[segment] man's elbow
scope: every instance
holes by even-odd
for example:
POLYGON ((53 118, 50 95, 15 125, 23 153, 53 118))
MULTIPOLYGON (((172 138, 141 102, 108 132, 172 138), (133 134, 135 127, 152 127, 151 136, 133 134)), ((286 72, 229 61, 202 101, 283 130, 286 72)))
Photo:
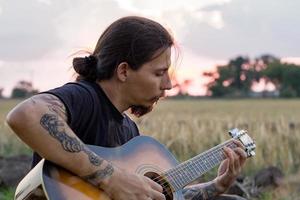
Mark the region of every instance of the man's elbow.
POLYGON ((11 129, 17 134, 19 134, 20 131, 25 124, 30 120, 30 115, 31 117, 33 113, 32 111, 32 107, 29 102, 24 102, 18 105, 9 112, 6 117, 6 122, 11 129))

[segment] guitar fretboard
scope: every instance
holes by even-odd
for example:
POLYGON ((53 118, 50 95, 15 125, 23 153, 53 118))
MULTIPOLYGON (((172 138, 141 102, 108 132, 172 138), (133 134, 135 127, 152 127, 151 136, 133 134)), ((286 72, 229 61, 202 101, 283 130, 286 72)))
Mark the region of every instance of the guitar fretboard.
POLYGON ((198 178, 203 174, 222 162, 225 158, 225 154, 223 149, 225 146, 230 148, 234 148, 238 146, 233 142, 233 139, 231 139, 210 149, 195 157, 188 160, 169 170, 164 173, 163 175, 168 181, 171 185, 174 190, 176 191, 182 188, 198 178))

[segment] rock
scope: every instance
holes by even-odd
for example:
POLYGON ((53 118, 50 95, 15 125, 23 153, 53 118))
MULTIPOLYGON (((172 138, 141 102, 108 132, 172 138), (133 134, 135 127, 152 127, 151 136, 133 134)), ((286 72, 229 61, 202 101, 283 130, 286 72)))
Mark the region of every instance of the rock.
POLYGON ((225 193, 230 194, 232 194, 242 196, 247 196, 247 193, 242 184, 237 181, 228 189, 229 190, 225 193))
POLYGON ((270 167, 260 170, 254 177, 254 183, 256 187, 261 188, 265 188, 270 186, 272 187, 276 187, 280 186, 283 182, 283 178, 284 176, 281 170, 278 168, 274 166, 270 166, 270 167))
POLYGON ((253 177, 245 177, 239 176, 235 182, 229 189, 227 192, 229 194, 233 194, 245 197, 250 200, 250 197, 254 197, 258 198, 263 191, 281 186, 283 184, 283 180, 284 176, 282 172, 279 168, 272 166, 259 170, 253 177))
POLYGON ((0 157, 0 186, 3 187, 15 187, 28 172, 29 172, 31 164, 31 156, 25 155, 17 155, 19 156, 14 156, 3 158, 5 157, 0 157))

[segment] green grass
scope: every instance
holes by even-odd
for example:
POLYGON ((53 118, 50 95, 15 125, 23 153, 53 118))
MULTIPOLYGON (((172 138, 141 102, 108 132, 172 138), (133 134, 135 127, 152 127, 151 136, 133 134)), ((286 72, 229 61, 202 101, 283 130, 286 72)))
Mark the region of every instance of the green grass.
POLYGON ((14 199, 14 189, 12 188, 0 188, 0 199, 3 200, 10 200, 14 199))

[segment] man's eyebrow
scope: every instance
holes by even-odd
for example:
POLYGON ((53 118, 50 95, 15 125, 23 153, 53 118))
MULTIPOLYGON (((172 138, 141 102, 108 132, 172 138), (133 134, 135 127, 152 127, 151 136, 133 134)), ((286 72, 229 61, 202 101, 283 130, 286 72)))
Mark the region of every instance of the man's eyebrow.
POLYGON ((157 69, 158 70, 163 70, 161 71, 165 70, 168 70, 169 69, 171 65, 166 65, 168 66, 163 66, 157 69))

